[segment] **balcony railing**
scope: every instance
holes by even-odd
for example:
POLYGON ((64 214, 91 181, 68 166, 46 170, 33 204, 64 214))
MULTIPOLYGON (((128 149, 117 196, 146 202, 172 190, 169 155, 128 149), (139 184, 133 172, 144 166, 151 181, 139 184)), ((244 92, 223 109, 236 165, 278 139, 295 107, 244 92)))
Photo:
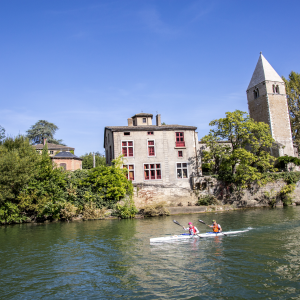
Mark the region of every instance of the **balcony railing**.
POLYGON ((176 141, 175 143, 175 147, 185 147, 185 142, 183 141, 176 141))

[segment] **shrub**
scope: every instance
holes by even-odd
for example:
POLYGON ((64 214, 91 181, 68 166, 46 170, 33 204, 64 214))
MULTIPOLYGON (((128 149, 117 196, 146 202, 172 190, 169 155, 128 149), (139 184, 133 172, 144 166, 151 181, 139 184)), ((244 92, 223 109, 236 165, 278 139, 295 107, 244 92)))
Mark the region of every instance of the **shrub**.
POLYGON ((87 220, 92 219, 100 219, 104 218, 106 212, 106 208, 104 207, 100 208, 102 209, 96 207, 96 204, 92 202, 90 202, 85 204, 82 212, 83 214, 83 219, 87 220))
POLYGON ((162 202, 151 204, 144 206, 139 212, 145 216, 153 217, 156 216, 170 215, 170 213, 166 208, 166 202, 162 201, 162 202))
POLYGON ((115 211, 116 216, 117 216, 123 219, 134 218, 138 211, 138 210, 135 205, 133 200, 130 198, 125 200, 124 200, 123 204, 120 203, 116 204, 115 211))
POLYGON ((269 192, 266 191, 264 194, 265 198, 267 199, 268 203, 272 208, 276 207, 277 200, 278 194, 274 189, 270 189, 272 190, 269 192))
POLYGON ((64 208, 61 209, 60 212, 62 218, 68 220, 68 221, 70 220, 77 215, 78 209, 77 207, 68 202, 67 202, 64 207, 64 208))
POLYGON ((284 206, 288 206, 288 205, 292 204, 292 202, 291 193, 295 191, 296 185, 294 184, 288 184, 281 189, 279 193, 284 206))
POLYGON ((212 195, 207 195, 199 197, 197 205, 201 206, 202 205, 206 206, 211 205, 215 205, 219 204, 219 203, 216 197, 212 195))

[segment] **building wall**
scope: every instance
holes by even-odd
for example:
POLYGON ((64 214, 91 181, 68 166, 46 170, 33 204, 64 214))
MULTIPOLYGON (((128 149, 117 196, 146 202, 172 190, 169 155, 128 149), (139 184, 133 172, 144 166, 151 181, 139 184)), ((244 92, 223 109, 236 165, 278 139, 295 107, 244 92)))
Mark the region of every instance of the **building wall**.
POLYGON ((65 158, 67 159, 61 158, 63 159, 57 159, 53 158, 52 161, 57 165, 55 166, 60 167, 60 164, 65 163, 66 165, 66 170, 69 171, 74 171, 80 169, 82 169, 82 162, 81 160, 69 159, 65 158))
POLYGON ((295 156, 294 152, 292 140, 290 122, 288 110, 287 100, 285 92, 285 87, 284 83, 270 81, 266 81, 261 83, 247 91, 248 106, 251 119, 252 118, 258 122, 264 122, 268 124, 270 128, 272 135, 276 142, 284 145, 281 155, 287 154, 285 155, 295 156), (278 85, 280 94, 273 93, 273 85, 278 85), (259 97, 254 100, 254 90, 258 88, 259 92, 259 97))
POLYGON ((150 117, 135 117, 137 118, 133 118, 133 120, 135 124, 134 126, 152 125, 152 118, 150 117), (146 118, 146 123, 143 123, 143 118, 146 118))
POLYGON ((114 132, 114 157, 121 155, 122 151, 121 149, 122 141, 133 141, 134 149, 134 157, 124 157, 124 164, 134 164, 135 176, 133 183, 138 184, 144 183, 153 185, 178 186, 186 188, 190 187, 190 180, 189 178, 193 171, 194 166, 190 158, 195 158, 195 138, 197 143, 198 141, 197 134, 191 130, 180 130, 176 131, 153 131, 154 135, 147 135, 147 131, 134 131, 130 132, 130 136, 124 134, 124 132, 114 132), (161 164, 161 179, 153 180, 145 180, 144 175, 144 163, 151 164, 161 164), (176 166, 177 163, 187 163, 188 173, 188 178, 177 179, 176 166), (175 132, 184 132, 185 147, 181 148, 176 148, 175 141, 175 132), (148 156, 148 140, 155 140, 155 156, 148 156), (183 157, 178 157, 178 151, 182 151, 183 157))

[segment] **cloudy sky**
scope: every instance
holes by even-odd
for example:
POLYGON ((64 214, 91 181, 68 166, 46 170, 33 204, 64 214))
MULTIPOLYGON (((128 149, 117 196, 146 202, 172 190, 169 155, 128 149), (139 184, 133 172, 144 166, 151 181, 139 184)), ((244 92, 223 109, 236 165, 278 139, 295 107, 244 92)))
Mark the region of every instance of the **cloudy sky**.
POLYGON ((288 76, 292 69, 300 74, 299 37, 300 20, 299 15, 300 1, 252 0, 101 0, 0 0, 0 125, 4 127, 8 135, 24 134, 36 122, 42 119, 56 124, 59 128, 55 137, 62 140, 69 146, 75 147, 75 154, 79 155, 93 151, 103 152, 103 134, 105 125, 127 125, 127 118, 141 112, 160 113, 165 123, 198 126, 199 138, 208 133, 210 120, 222 117, 226 111, 242 110, 247 111, 246 91, 261 50, 279 75, 288 76))

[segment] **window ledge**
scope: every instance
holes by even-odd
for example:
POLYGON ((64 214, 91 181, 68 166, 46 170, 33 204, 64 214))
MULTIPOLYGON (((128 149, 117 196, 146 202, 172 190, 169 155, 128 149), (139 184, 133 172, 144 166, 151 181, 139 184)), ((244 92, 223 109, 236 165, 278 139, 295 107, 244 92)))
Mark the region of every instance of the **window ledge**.
POLYGON ((174 147, 174 149, 186 149, 186 146, 181 146, 183 147, 174 147))

